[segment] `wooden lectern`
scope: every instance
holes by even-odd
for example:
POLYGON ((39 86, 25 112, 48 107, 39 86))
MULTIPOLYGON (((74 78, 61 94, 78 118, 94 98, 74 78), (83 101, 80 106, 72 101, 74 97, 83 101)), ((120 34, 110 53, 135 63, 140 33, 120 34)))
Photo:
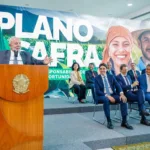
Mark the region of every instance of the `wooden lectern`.
POLYGON ((36 65, 0 65, 0 150, 43 150, 43 114, 44 116, 43 109, 44 93, 48 88, 48 66, 36 65))

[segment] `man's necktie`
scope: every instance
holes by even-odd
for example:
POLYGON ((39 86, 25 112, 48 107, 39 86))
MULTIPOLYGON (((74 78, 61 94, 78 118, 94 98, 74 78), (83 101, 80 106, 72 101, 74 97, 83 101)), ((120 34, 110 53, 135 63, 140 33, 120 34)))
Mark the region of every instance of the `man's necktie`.
POLYGON ((150 76, 148 76, 149 81, 148 85, 150 82, 150 76))
POLYGON ((94 71, 93 73, 92 71, 92 76, 95 77, 94 71))
POLYGON ((137 75, 135 70, 134 73, 135 80, 137 80, 137 75))
POLYGON ((106 78, 106 76, 104 76, 104 85, 106 89, 106 94, 110 95, 109 86, 108 82, 106 78))
POLYGON ((124 75, 127 85, 130 85, 130 83, 126 75, 125 77, 124 75))
MULTIPOLYGON (((135 81, 138 81, 137 76, 138 78, 136 71, 137 70, 132 71, 134 72, 134 75, 135 81)), ((138 87, 136 86, 132 89, 136 91, 137 89, 138 91, 138 87)))
POLYGON ((14 59, 13 64, 18 64, 18 60, 17 59, 18 55, 18 51, 14 51, 14 59))

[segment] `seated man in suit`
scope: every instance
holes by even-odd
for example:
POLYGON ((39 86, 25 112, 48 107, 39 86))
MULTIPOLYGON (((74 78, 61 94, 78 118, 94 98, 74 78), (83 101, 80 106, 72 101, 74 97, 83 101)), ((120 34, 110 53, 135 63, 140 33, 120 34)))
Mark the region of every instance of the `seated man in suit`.
POLYGON ((134 81, 133 84, 129 75, 127 75, 128 69, 126 64, 122 64, 120 67, 120 72, 122 72, 118 75, 117 75, 116 79, 122 88, 126 97, 127 97, 128 102, 138 102, 139 111, 141 116, 141 124, 143 124, 149 126, 150 126, 150 124, 147 120, 145 116, 148 116, 149 114, 150 113, 146 112, 144 103, 145 101, 144 94, 142 90, 140 89, 138 89, 139 82, 138 81, 134 81), (133 90, 134 87, 137 87, 136 90, 133 90))
POLYGON ((51 61, 52 63, 52 59, 50 56, 50 58, 46 56, 44 59, 45 60, 38 60, 34 58, 30 55, 31 54, 25 51, 24 51, 19 50, 21 49, 21 42, 19 38, 15 37, 11 37, 9 41, 9 43, 11 50, 8 50, 0 51, 0 64, 30 64, 32 65, 37 64, 42 65, 46 64, 45 65, 50 63, 51 61))
POLYGON ((108 66, 107 73, 108 73, 114 76, 115 78, 116 75, 114 70, 112 70, 112 66, 111 62, 107 62, 107 68, 108 66))
POLYGON ((137 81, 137 79, 140 74, 140 73, 137 69, 136 71, 136 67, 135 63, 131 63, 131 70, 129 70, 127 74, 130 76, 132 83, 135 81, 137 81))
POLYGON ((87 89, 91 89, 92 90, 92 94, 94 101, 95 99, 95 92, 94 79, 98 74, 95 70, 94 72, 94 65, 95 64, 91 63, 89 65, 89 70, 85 72, 86 83, 86 87, 87 89))
POLYGON ((119 84, 114 77, 115 76, 106 73, 107 71, 107 65, 104 63, 103 63, 99 65, 99 69, 100 73, 96 78, 95 76, 95 81, 96 99, 96 103, 103 102, 104 111, 107 119, 107 126, 109 129, 113 129, 114 128, 110 117, 110 109, 109 107, 110 103, 120 103, 121 107, 121 109, 122 121, 121 126, 126 128, 129 129, 133 129, 133 127, 132 126, 128 124, 127 119, 127 104, 126 102, 127 100, 119 84))
POLYGON ((150 103, 150 65, 149 63, 146 67, 146 73, 141 75, 141 76, 138 77, 139 84, 139 88, 143 90, 145 95, 145 100, 148 101, 149 105, 150 103))

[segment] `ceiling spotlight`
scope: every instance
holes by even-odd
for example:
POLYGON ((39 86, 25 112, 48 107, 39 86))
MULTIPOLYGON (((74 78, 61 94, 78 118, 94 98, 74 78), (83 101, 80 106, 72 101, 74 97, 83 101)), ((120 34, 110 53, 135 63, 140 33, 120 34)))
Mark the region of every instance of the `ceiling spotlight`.
POLYGON ((133 4, 132 3, 128 3, 127 6, 131 7, 133 4))

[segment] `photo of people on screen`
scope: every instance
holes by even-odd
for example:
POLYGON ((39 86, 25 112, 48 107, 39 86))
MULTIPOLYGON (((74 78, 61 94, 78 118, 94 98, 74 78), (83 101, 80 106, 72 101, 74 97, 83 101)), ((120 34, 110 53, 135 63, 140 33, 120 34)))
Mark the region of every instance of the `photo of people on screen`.
POLYGON ((137 66, 138 67, 140 71, 142 71, 146 69, 146 65, 150 63, 150 28, 148 29, 143 29, 132 32, 132 35, 135 41, 135 42, 140 50, 141 50, 142 54, 142 55, 139 59, 137 66))
POLYGON ((130 65, 132 61, 132 59, 131 55, 133 44, 133 39, 131 34, 129 30, 126 28, 122 26, 113 26, 108 29, 106 40, 106 44, 104 48, 103 54, 103 58, 102 62, 105 63, 110 62, 112 65, 112 69, 115 71, 116 75, 119 74, 120 70, 120 68, 119 70, 121 64, 127 64, 129 67, 130 69, 130 65))

